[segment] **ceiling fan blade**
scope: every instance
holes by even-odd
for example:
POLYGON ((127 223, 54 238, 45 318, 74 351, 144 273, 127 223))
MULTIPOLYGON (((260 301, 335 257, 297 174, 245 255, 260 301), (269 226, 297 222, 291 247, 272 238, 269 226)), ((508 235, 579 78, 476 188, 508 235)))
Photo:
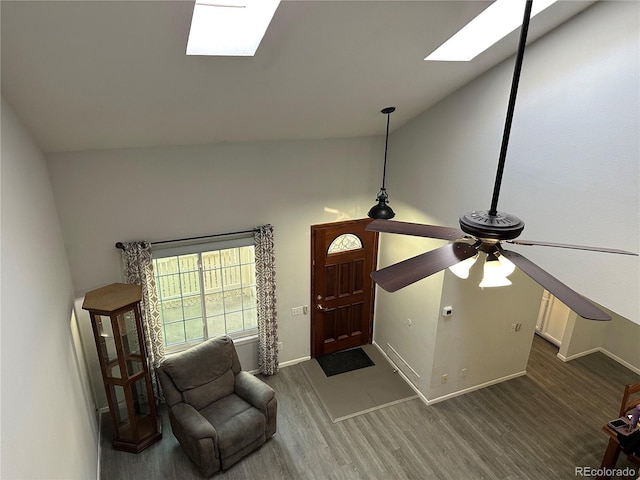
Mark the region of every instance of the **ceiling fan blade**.
POLYGON ((477 252, 474 246, 464 243, 452 243, 431 251, 430 251, 384 268, 370 274, 374 282, 389 292, 394 292, 409 285, 449 267, 476 254, 477 252))
POLYGON ((379 219, 371 222, 367 225, 366 230, 385 233, 394 233, 408 235, 446 240, 452 241, 467 236, 462 230, 456 228, 405 222, 379 219))
POLYGON ((499 248, 500 253, 513 263, 525 273, 580 316, 586 319, 604 321, 611 320, 611 317, 587 300, 581 295, 523 256, 515 252, 504 250, 499 248))
POLYGON ((511 244, 531 246, 543 246, 563 248, 584 250, 608 253, 631 255, 637 256, 639 254, 628 251, 617 249, 613 249, 609 248, 588 246, 568 244, 548 242, 521 240, 507 240, 506 242, 511 244))

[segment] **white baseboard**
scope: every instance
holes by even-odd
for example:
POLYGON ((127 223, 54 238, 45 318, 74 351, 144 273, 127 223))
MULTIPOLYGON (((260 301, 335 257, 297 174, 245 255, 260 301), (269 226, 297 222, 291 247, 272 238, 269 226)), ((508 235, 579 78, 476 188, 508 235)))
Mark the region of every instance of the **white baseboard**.
MULTIPOLYGON (((428 405, 428 401, 426 398, 410 380, 406 376, 399 368, 395 372, 400 375, 407 385, 412 388, 420 400, 424 403, 428 405)), ((373 344, 383 356, 391 365, 395 365, 389 358, 383 349, 377 343, 373 342, 373 344)))
POLYGON ((512 374, 480 384, 439 397, 432 399, 427 399, 426 402, 427 405, 431 405, 459 396, 484 388, 493 385, 500 383, 526 375, 526 370, 512 374))
POLYGON ((306 357, 301 357, 296 359, 281 363, 279 365, 280 368, 283 368, 297 364, 311 359, 311 357, 309 356, 304 356, 306 357))
POLYGON ((558 358, 564 362, 568 362, 575 359, 594 353, 599 352, 602 350, 600 347, 595 347, 597 348, 590 349, 567 357, 559 353, 556 354, 557 358, 558 358))
MULTIPOLYGON (((310 355, 305 357, 301 357, 297 359, 292 360, 285 362, 279 363, 279 368, 285 368, 311 359, 310 355)), ((259 372, 259 369, 251 370, 248 372, 254 375, 255 375, 259 373, 259 372)))
POLYGON ((558 353, 556 356, 564 362, 567 362, 593 353, 600 352, 627 368, 635 373, 640 375, 640 368, 636 367, 628 362, 605 349, 601 347, 597 347, 592 349, 572 355, 567 357, 558 353))
MULTIPOLYGON (((414 391, 423 403, 428 406, 459 396, 496 384, 526 375, 526 370, 509 375, 480 384, 439 397, 433 399, 429 399, 424 396, 400 370, 396 371, 414 391)), ((375 341, 373 344, 387 360, 393 365, 393 364, 384 351, 375 341)))
POLYGON ((640 368, 636 367, 633 365, 627 362, 621 358, 603 348, 602 347, 601 352, 622 365, 629 369, 635 373, 640 375, 640 368))
POLYGON ((101 447, 102 425, 102 416, 101 412, 103 409, 98 409, 98 428, 97 451, 97 465, 96 480, 100 480, 101 476, 101 447))
MULTIPOLYGON (((284 368, 303 362, 311 359, 310 355, 305 357, 302 357, 288 361, 279 363, 279 368, 284 368)), ((259 373, 259 370, 254 370, 248 372, 255 375, 259 373)))
POLYGON ((539 330, 535 330, 537 331, 535 333, 548 341, 558 347, 562 346, 561 345, 561 341, 553 337, 547 333, 539 330))

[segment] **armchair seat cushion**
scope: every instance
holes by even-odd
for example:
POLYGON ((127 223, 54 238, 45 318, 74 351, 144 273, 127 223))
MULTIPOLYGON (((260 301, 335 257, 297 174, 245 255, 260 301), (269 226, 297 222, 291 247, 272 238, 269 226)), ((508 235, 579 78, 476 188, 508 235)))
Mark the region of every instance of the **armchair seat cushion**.
POLYGON ((260 439, 262 444, 265 439, 266 421, 265 416, 259 411, 235 394, 231 394, 205 408, 200 411, 201 415, 209 421, 218 433, 218 447, 222 458, 230 457, 260 439))

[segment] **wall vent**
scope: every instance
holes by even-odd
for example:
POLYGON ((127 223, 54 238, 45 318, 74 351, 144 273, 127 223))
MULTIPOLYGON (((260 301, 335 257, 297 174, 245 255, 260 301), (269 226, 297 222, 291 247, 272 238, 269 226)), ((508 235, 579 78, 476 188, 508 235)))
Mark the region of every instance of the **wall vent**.
POLYGON ((401 371, 405 376, 414 386, 418 387, 420 382, 420 377, 399 354, 395 350, 391 345, 387 344, 386 354, 389 359, 399 371, 401 371))

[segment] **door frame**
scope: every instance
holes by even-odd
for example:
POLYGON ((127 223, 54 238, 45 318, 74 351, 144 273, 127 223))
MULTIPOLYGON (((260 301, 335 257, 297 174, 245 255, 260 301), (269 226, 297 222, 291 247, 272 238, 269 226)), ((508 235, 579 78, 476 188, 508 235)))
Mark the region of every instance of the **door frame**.
MULTIPOLYGON (((315 270, 316 260, 315 256, 316 248, 316 237, 315 233, 319 230, 335 227, 346 227, 350 225, 360 225, 369 223, 374 220, 370 218, 363 218, 358 219, 311 225, 310 230, 311 235, 310 244, 310 280, 311 284, 310 297, 310 346, 311 358, 315 358, 319 354, 315 350, 315 336, 317 317, 316 299, 315 270)), ((367 341, 370 345, 372 343, 374 322, 375 295, 376 290, 374 281, 369 276, 371 289, 369 312, 369 335, 367 341)), ((379 234, 374 232, 372 259, 372 272, 377 269, 379 234)))

